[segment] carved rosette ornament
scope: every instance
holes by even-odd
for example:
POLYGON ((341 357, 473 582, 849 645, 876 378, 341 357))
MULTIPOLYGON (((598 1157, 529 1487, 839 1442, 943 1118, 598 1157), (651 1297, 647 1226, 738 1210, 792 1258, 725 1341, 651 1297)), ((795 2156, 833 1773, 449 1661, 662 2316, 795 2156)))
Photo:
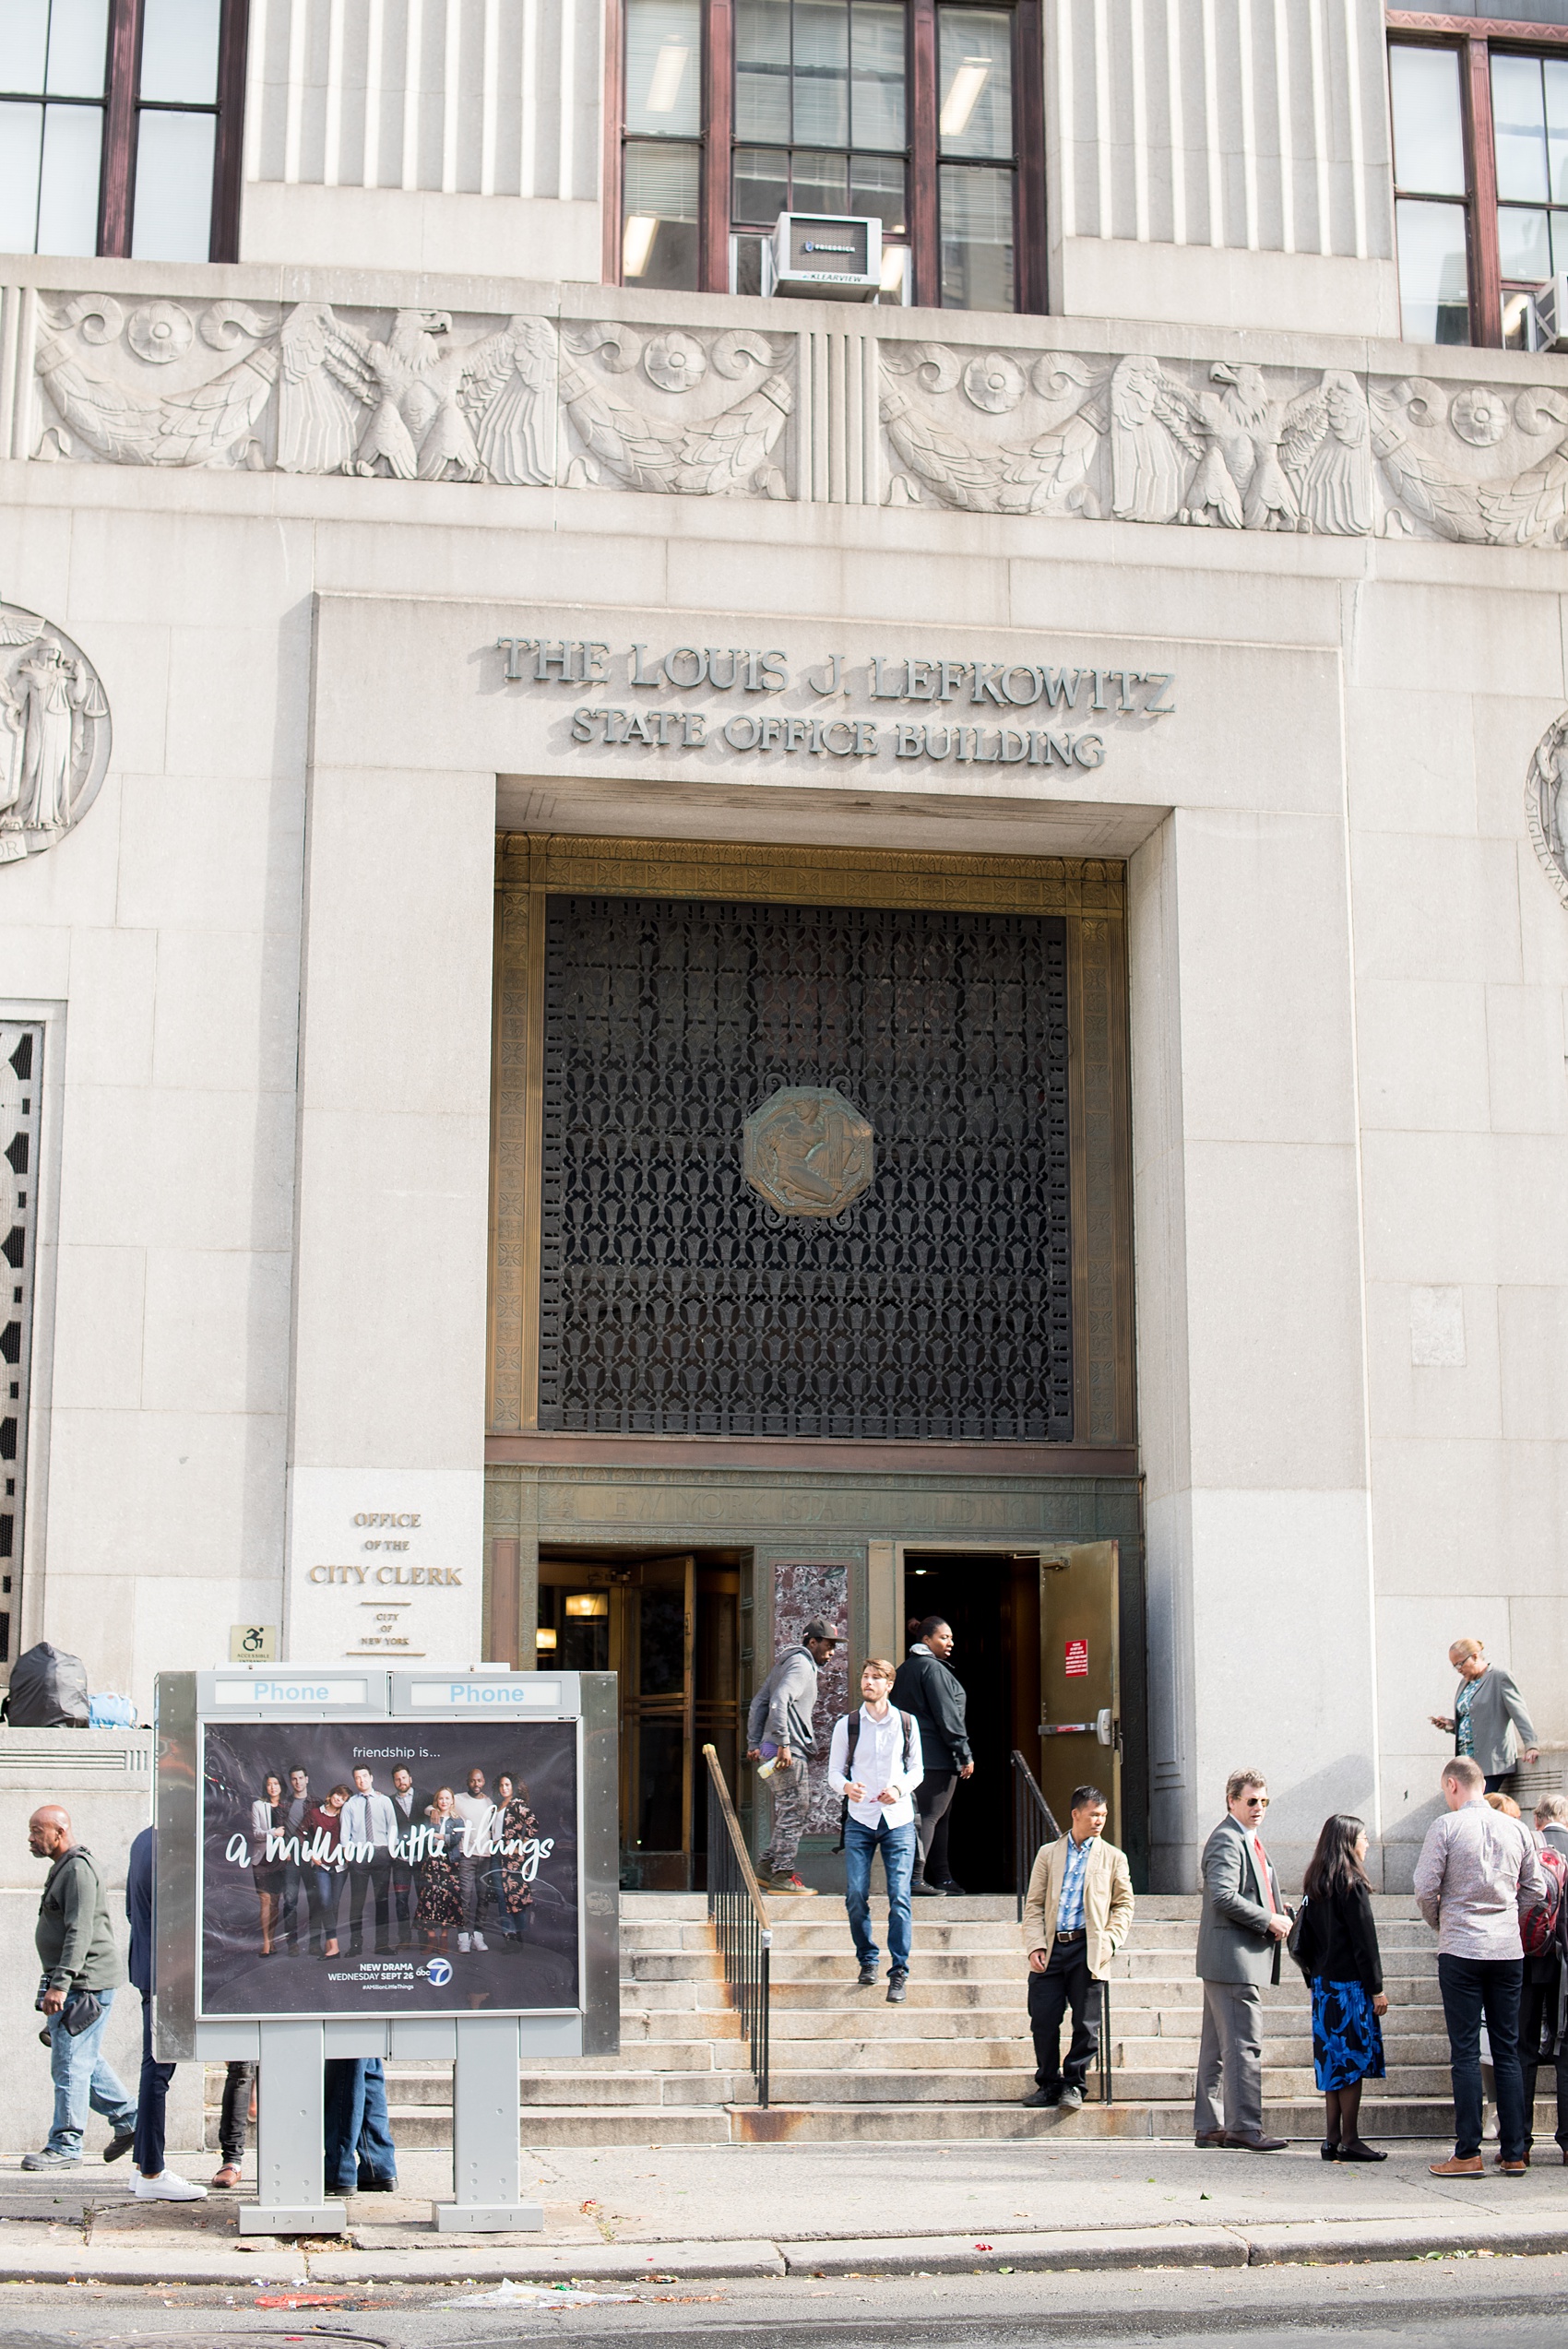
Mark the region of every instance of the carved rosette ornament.
POLYGON ((1564 712, 1547 730, 1534 751, 1527 772, 1526 789, 1526 822, 1536 853, 1561 902, 1568 908, 1568 712, 1564 712))
POLYGON ((873 1127, 836 1088, 791 1086, 778 1089, 743 1121, 742 1175, 747 1183, 781 1216, 835 1217, 869 1186, 875 1173, 873 1127))
POLYGON ((0 602, 0 864, 15 862, 52 848, 79 821, 100 789, 111 753, 109 705, 96 670, 74 641, 46 620, 21 608, 0 602))

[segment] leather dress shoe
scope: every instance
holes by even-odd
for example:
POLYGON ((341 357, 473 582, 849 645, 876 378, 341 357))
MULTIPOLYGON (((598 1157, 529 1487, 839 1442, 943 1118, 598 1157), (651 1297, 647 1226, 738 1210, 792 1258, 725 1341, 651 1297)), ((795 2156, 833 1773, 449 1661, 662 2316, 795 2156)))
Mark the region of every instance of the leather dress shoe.
POLYGON ((1201 2148, 1219 2149, 1228 2146, 1231 2141, 1222 2130, 1194 2134, 1194 2144, 1201 2148))
POLYGON ((1269 2153, 1287 2149, 1288 2140, 1261 2133, 1254 2136, 1226 2132, 1222 2142, 1229 2148, 1249 2150, 1258 2153, 1269 2153))

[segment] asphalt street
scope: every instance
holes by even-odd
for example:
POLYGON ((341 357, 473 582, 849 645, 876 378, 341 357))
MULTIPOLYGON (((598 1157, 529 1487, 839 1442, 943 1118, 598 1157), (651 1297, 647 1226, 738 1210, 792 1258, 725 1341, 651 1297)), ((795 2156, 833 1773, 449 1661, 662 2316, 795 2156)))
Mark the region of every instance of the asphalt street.
POLYGON ((670 2289, 644 2286, 625 2298, 576 2301, 551 2293, 519 2306, 501 2305, 480 2290, 384 2287, 331 2296, 327 2306, 267 2307, 247 2294, 72 2287, 0 2286, 0 2349, 222 2349, 222 2344, 277 2344, 291 2349, 522 2349, 556 2335, 588 2344, 654 2336, 664 2349, 808 2349, 911 2343, 921 2349, 1015 2349, 1015 2344, 1180 2342, 1198 2349, 1559 2349, 1568 2332, 1568 2254, 1538 2258, 1446 2257, 1378 2265, 1273 2267, 1241 2271, 816 2281, 804 2277, 670 2289))

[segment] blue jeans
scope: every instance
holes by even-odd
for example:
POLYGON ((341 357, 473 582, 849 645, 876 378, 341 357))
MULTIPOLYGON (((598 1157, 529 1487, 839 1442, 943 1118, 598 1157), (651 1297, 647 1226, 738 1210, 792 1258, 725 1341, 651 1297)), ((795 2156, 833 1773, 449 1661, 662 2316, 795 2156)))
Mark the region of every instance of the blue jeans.
POLYGON ((890 1830, 883 1820, 873 1831, 850 1816, 846 1821, 846 1904, 858 1959, 862 1965, 876 1964, 880 1953, 871 1931, 869 1900, 873 1857, 881 1848, 888 1897, 888 1948, 892 1969, 908 1971, 911 1941, 910 1886, 917 1845, 915 1821, 890 1830))
POLYGON ((107 2119, 114 2135, 134 2131, 137 2109, 116 2075, 101 2056, 101 2044, 115 1991, 107 1988, 97 1994, 103 2011, 95 2023, 74 2036, 65 2032, 60 2016, 46 2018, 51 2035, 51 2069, 54 2090, 53 2120, 45 2149, 78 2161, 89 2106, 107 2119))
POLYGON ((1523 1959, 1483 1961, 1440 1953, 1437 1969, 1449 2039, 1455 2121, 1455 2152, 1461 2159, 1479 2154, 1481 2149, 1483 2107, 1479 2034, 1484 2016, 1494 2070, 1502 2159, 1523 2160, 1526 2140, 1522 2073, 1518 2047, 1518 2022, 1523 1973, 1523 1959))
POLYGON ((396 2151, 390 2133, 384 2070, 381 2059, 336 2059, 326 2061, 324 2090, 325 2187, 328 2194, 352 2192, 369 2179, 395 2181, 397 2171, 396 2151))

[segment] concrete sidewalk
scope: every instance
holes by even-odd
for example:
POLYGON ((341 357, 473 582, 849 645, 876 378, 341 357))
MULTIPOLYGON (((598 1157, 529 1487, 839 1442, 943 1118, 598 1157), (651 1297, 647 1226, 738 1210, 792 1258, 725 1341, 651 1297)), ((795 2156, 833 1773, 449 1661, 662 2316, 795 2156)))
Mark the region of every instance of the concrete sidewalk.
MULTIPOLYGON (((362 2284, 427 2286, 502 2279, 602 2282, 1186 2268, 1550 2253, 1568 2250, 1568 2171, 1550 2140, 1537 2147, 1544 2165, 1523 2178, 1433 2179, 1425 2165, 1448 2148, 1397 2142, 1385 2165, 1351 2168, 1322 2163, 1314 2143, 1267 2157, 1159 2142, 1065 2144, 908 2142, 897 2153, 818 2144, 534 2150, 525 2154, 524 2185, 546 2208, 542 2235, 441 2237, 433 2229, 430 2202, 451 2190, 448 2156, 417 2148, 402 2156, 399 2195, 351 2199, 348 2236, 300 2243, 238 2238, 233 2195, 181 2207, 135 2201, 125 2173, 89 2161, 77 2174, 34 2178, 0 2165, 0 2281, 337 2287, 362 2284)), ((172 2165, 198 2179, 210 2176, 213 2155, 172 2156, 172 2165)))

